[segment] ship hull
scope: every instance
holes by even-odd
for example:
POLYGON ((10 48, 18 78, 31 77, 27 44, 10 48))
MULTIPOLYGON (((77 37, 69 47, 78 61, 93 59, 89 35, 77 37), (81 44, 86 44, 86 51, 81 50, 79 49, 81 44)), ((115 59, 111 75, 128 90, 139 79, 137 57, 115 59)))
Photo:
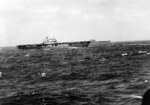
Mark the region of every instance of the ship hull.
POLYGON ((43 44, 34 44, 20 45, 17 46, 18 49, 41 49, 47 47, 51 47, 55 48, 56 46, 56 48, 61 47, 88 47, 91 42, 92 41, 82 41, 78 42, 65 42, 59 43, 45 44, 41 43, 43 44))

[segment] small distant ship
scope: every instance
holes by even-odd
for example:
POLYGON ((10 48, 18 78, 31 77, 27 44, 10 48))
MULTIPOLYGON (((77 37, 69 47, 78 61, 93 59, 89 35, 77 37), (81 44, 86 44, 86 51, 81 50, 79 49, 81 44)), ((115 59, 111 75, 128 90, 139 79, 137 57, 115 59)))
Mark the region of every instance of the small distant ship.
POLYGON ((88 47, 91 42, 92 41, 83 41, 69 42, 56 42, 58 41, 54 38, 52 38, 46 37, 43 41, 42 43, 38 44, 31 44, 21 45, 17 45, 17 48, 20 49, 35 49, 48 48, 52 48, 59 47, 57 48, 62 47, 88 47))

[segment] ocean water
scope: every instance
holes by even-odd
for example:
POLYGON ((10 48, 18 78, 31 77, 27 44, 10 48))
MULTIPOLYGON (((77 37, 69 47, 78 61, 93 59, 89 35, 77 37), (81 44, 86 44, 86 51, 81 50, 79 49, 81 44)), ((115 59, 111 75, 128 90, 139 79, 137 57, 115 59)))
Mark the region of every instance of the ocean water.
POLYGON ((55 48, 48 50, 26 50, 10 49, 0 50, 0 72, 2 72, 0 79, 0 104, 3 105, 141 105, 142 97, 144 93, 150 86, 150 46, 136 45, 126 45, 122 46, 114 45, 109 46, 101 46, 86 48, 78 48, 74 49, 62 48, 55 48))

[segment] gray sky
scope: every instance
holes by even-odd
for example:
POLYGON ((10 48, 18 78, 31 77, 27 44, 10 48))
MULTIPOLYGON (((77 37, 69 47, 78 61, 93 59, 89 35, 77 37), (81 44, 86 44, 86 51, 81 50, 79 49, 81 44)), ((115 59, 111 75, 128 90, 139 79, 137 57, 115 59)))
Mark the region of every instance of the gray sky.
POLYGON ((75 41, 95 39, 96 40, 109 40, 113 41, 136 40, 150 40, 150 0, 0 0, 0 46, 7 46, 20 44, 33 43, 41 43, 43 39, 47 36, 52 37, 54 36, 58 41, 75 41))

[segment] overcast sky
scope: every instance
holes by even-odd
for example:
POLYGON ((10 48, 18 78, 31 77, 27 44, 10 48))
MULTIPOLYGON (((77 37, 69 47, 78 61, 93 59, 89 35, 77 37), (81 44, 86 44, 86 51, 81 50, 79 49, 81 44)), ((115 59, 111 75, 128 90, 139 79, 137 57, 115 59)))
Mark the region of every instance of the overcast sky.
POLYGON ((51 37, 55 37, 59 41, 73 41, 88 40, 92 39, 99 40, 123 41, 134 40, 150 40, 150 0, 0 0, 0 46, 8 46, 20 44, 33 43, 41 43, 43 39, 47 36, 51 37))

